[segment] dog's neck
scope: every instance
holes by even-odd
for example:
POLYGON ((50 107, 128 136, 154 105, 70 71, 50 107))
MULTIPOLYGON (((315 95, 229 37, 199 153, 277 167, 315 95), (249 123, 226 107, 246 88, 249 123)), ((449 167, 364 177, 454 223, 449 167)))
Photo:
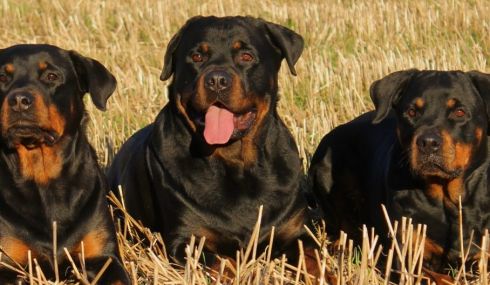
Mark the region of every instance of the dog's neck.
POLYGON ((18 169, 21 176, 26 180, 31 180, 41 187, 45 186, 52 180, 59 176, 63 167, 64 159, 62 154, 63 152, 62 148, 65 143, 64 139, 54 145, 50 146, 42 144, 33 148, 28 148, 21 144, 15 147, 18 159, 18 169))
POLYGON ((53 145, 42 144, 35 146, 27 146, 20 144, 11 149, 1 149, 5 153, 4 157, 8 160, 7 164, 13 174, 15 180, 24 181, 27 183, 32 182, 39 188, 45 188, 49 186, 51 182, 55 181, 61 177, 65 178, 71 174, 76 175, 76 171, 72 170, 62 174, 64 169, 81 166, 87 158, 81 156, 85 152, 80 148, 85 148, 90 146, 84 146, 87 139, 80 130, 69 134, 65 134, 53 145))
POLYGON ((214 148, 211 156, 215 158, 219 159, 223 161, 227 164, 231 166, 235 166, 239 168, 250 168, 255 164, 258 150, 253 139, 249 139, 245 137, 226 146, 214 148))
MULTIPOLYGON (((0 147, 0 173, 5 179, 0 182, 0 203, 8 206, 0 211, 7 211, 11 208, 15 208, 19 205, 25 205, 36 204, 36 207, 24 207, 20 215, 28 224, 37 219, 49 221, 57 221, 59 225, 59 234, 68 229, 63 227, 66 223, 64 211, 73 211, 79 214, 90 213, 94 205, 89 202, 94 199, 94 195, 100 196, 105 195, 105 191, 101 191, 99 187, 103 181, 99 178, 100 172, 96 165, 95 156, 83 133, 77 133, 72 137, 64 137, 51 147, 45 146, 29 149, 22 147, 15 149, 0 147), (79 193, 84 193, 82 197, 79 193), (54 203, 58 207, 53 207, 54 203)), ((40 231, 50 232, 51 229, 39 228, 40 231)))
POLYGON ((459 205, 459 199, 464 199, 465 189, 464 181, 463 177, 458 177, 448 180, 438 180, 430 179, 426 180, 425 191, 426 195, 430 197, 431 199, 442 202, 447 205, 450 203, 454 205, 459 205))

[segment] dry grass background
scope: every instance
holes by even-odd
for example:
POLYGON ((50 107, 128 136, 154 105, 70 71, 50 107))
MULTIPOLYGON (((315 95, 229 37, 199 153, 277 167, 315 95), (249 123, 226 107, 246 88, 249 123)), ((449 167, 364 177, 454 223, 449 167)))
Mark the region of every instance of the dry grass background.
MULTIPOLYGON (((306 167, 310 155, 323 135, 334 127, 373 107, 367 92, 370 82, 396 70, 415 67, 422 69, 455 69, 488 71, 490 55, 490 1, 482 0, 399 0, 370 1, 340 0, 286 0, 280 1, 260 0, 111 0, 101 1, 79 0, 72 1, 52 0, 0 0, 1 47, 19 43, 50 43, 69 49, 75 49, 104 63, 115 75, 119 82, 117 91, 109 101, 108 112, 98 112, 91 103, 86 103, 91 119, 88 132, 103 164, 107 164, 113 153, 130 134, 153 120, 159 110, 166 102, 166 83, 159 81, 165 47, 169 39, 188 18, 194 15, 253 15, 288 26, 305 37, 306 48, 297 65, 298 77, 292 77, 285 67, 280 71, 280 112, 296 138, 306 167)), ((211 284, 220 283, 205 275, 190 250, 188 263, 184 268, 171 267, 163 249, 160 238, 134 225, 129 228, 119 224, 123 250, 131 276, 141 284, 211 284), (145 247, 140 243, 141 239, 149 239, 153 247, 145 247)), ((388 284, 370 269, 377 259, 376 238, 366 231, 366 243, 361 257, 344 242, 346 249, 337 257, 331 257, 324 249, 320 254, 320 264, 343 271, 339 284, 388 284), (339 262, 343 257, 354 262, 339 262)), ((270 261, 268 255, 244 253, 237 268, 239 275, 233 284, 280 284, 302 280, 295 272, 284 274, 288 267, 281 261, 270 261)), ((407 284, 415 284, 420 255, 420 249, 403 246, 413 237, 409 236, 392 247, 392 258, 410 255, 404 274, 407 284)), ((479 282, 487 284, 485 272, 479 282)), ((403 225, 410 229, 409 220, 403 225)), ((483 261, 481 271, 486 272, 483 261)))

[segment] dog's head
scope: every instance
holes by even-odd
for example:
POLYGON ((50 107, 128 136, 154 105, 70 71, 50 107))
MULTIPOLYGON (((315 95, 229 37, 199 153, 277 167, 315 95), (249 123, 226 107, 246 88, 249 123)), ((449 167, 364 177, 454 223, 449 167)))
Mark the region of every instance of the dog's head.
POLYGON ((262 20, 249 17, 196 17, 189 20, 174 36, 167 47, 161 79, 166 80, 173 76, 170 92, 170 102, 175 104, 192 131, 202 134, 208 145, 223 145, 242 138, 259 125, 267 114, 273 112, 277 99, 277 78, 282 59, 286 59, 291 73, 296 74, 294 66, 303 49, 303 41, 302 37, 285 27, 262 20))
POLYGON ((44 145, 54 145, 63 137, 71 134, 79 129, 85 111, 82 98, 84 94, 89 92, 96 107, 104 111, 107 100, 114 90, 116 85, 116 80, 102 64, 95 60, 83 56, 73 51, 67 51, 51 45, 36 45, 19 45, 0 50, 0 130, 3 143, 9 147, 15 147, 21 145, 29 149, 44 145))
POLYGON ((430 178, 449 180, 461 176, 473 164, 486 158, 486 138, 489 124, 490 88, 490 75, 478 72, 444 71, 429 71, 407 70, 393 73, 373 83, 371 87, 371 96, 376 108, 376 112, 373 123, 377 123, 383 120, 391 110, 395 111, 398 120, 397 127, 397 134, 402 147, 407 153, 412 172, 425 179, 430 178))

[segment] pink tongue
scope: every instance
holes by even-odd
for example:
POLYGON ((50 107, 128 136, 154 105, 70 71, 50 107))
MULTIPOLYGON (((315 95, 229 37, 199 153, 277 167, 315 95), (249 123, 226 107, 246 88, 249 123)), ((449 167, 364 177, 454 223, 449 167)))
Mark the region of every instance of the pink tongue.
POLYGON ((220 108, 213 105, 208 110, 205 116, 205 120, 204 137, 207 143, 211 145, 214 144, 223 144, 227 143, 232 135, 234 128, 234 114, 224 108, 220 108))

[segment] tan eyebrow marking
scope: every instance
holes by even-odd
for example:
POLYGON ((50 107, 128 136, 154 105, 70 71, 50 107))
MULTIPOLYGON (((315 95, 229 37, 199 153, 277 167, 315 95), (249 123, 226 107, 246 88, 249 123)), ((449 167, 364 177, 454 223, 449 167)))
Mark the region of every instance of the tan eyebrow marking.
POLYGON ((416 99, 415 102, 416 107, 421 108, 423 108, 425 104, 425 100, 424 99, 419 97, 419 98, 416 99))
POLYGON ((15 68, 13 64, 10 63, 5 66, 5 71, 9 73, 13 73, 15 70, 15 68))
POLYGON ((202 52, 207 53, 209 50, 209 45, 208 43, 205 43, 201 44, 200 48, 202 52))
POLYGON ((233 49, 240 49, 242 46, 242 42, 238 41, 235 41, 232 46, 233 49))
POLYGON ((39 69, 43 71, 43 70, 47 69, 48 66, 46 62, 44 61, 40 61, 38 64, 39 69))
POLYGON ((454 99, 449 99, 446 104, 448 108, 451 108, 455 106, 456 102, 456 100, 454 99))

